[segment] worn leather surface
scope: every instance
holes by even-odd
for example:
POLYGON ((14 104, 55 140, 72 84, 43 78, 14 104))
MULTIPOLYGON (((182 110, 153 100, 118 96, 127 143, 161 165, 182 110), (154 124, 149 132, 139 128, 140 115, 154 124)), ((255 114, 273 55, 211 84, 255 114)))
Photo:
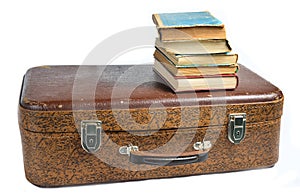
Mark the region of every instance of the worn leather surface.
POLYGON ((87 184, 136 180, 182 176, 211 173, 236 171, 269 167, 274 165, 278 161, 279 147, 280 119, 277 120, 251 124, 247 124, 247 132, 244 141, 238 145, 230 143, 227 137, 227 129, 225 126, 209 127, 204 127, 196 129, 196 135, 192 129, 188 129, 178 132, 175 130, 152 132, 140 132, 141 136, 124 132, 108 132, 103 137, 100 150, 96 155, 87 153, 81 148, 80 141, 80 135, 75 133, 36 133, 25 130, 21 128, 25 170, 27 179, 32 183, 36 185, 46 187, 87 184), (128 155, 119 155, 119 147, 131 143, 138 146, 142 152, 155 149, 162 146, 167 143, 173 138, 173 145, 169 145, 163 150, 167 153, 174 153, 178 147, 180 149, 182 145, 187 145, 185 152, 193 151, 192 144, 197 141, 201 141, 207 132, 209 133, 208 140, 212 140, 217 139, 209 153, 206 161, 198 163, 182 165, 155 167, 143 164, 139 165, 130 163, 128 155), (186 144, 186 138, 191 138, 191 142, 186 144))
POLYGON ((174 107, 182 105, 188 106, 197 104, 201 105, 224 104, 253 103, 271 101, 282 98, 282 94, 279 89, 250 70, 241 65, 238 73, 239 79, 238 87, 234 90, 222 91, 208 91, 193 93, 181 93, 175 94, 170 88, 163 84, 163 82, 152 70, 152 65, 110 65, 106 66, 45 66, 32 68, 25 75, 22 93, 20 103, 22 107, 32 110, 59 110, 57 111, 76 109, 76 110, 103 109, 138 108, 159 107, 163 106, 170 107, 174 107))
POLYGON ((151 65, 138 65, 141 67, 129 66, 108 66, 106 72, 98 81, 100 67, 88 66, 75 77, 79 66, 55 66, 34 68, 29 70, 25 76, 19 109, 19 123, 22 139, 25 172, 28 180, 34 184, 47 187, 147 179, 233 171, 267 167, 274 165, 278 161, 280 126, 280 119, 282 114, 283 96, 279 89, 243 66, 239 73, 240 80, 238 88, 233 91, 219 91, 175 94, 166 86, 160 83, 152 71, 151 65), (206 161, 192 164, 156 167, 144 164, 140 165, 130 163, 128 156, 119 154, 119 147, 130 144, 137 145, 141 151, 147 151, 154 153, 169 154, 194 152, 193 144, 204 139, 211 141, 213 146, 206 161), (97 119, 102 121, 103 129, 100 151, 95 154, 90 154, 83 150, 80 141, 80 121, 97 119), (228 114, 240 112, 247 113, 246 134, 244 141, 237 145, 230 143, 227 137, 228 114), (90 78, 94 78, 95 86, 86 81, 90 78), (129 97, 124 96, 131 90, 129 97))
POLYGON ((19 123, 21 127, 32 132, 61 133, 69 133, 73 132, 78 133, 80 132, 80 124, 82 120, 94 120, 96 119, 102 121, 102 126, 105 131, 124 131, 159 130, 166 130, 170 129, 220 125, 227 126, 229 114, 236 113, 247 113, 247 123, 252 123, 270 121, 280 118, 282 114, 283 98, 280 99, 268 102, 263 102, 244 104, 208 105, 198 105, 186 107, 184 106, 176 107, 146 108, 117 109, 113 110, 99 110, 53 111, 41 111, 25 109, 21 106, 19 108, 19 123))

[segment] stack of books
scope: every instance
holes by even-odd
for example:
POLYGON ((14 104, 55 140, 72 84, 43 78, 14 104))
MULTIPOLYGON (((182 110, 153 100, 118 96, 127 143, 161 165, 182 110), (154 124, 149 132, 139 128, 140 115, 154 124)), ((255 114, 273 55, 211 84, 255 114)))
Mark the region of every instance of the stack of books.
POLYGON ((238 70, 238 65, 237 63, 238 55, 230 53, 231 48, 226 38, 225 28, 223 23, 208 12, 191 12, 187 13, 175 13, 153 14, 153 20, 156 25, 159 35, 156 39, 154 57, 155 57, 154 70, 175 92, 186 91, 210 90, 223 89, 235 89, 238 83, 238 79, 236 74, 238 70))

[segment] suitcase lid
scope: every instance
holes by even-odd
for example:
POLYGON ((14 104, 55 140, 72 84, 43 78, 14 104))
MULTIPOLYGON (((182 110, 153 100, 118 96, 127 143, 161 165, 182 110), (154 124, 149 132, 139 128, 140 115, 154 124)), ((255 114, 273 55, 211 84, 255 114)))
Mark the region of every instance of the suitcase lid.
MULTIPOLYGON (((244 66, 240 65, 240 69, 238 73, 239 83, 235 90, 219 91, 209 91, 174 93, 152 70, 152 65, 119 65, 97 66, 70 66, 43 66, 31 68, 25 73, 20 99, 20 110, 25 111, 33 117, 56 115, 67 122, 65 118, 70 118, 69 123, 75 122, 76 127, 80 121, 98 118, 103 124, 104 130, 119 131, 126 129, 134 130, 165 129, 193 126, 221 125, 228 123, 226 118, 220 121, 215 115, 226 115, 233 112, 247 112, 247 122, 255 122, 279 118, 281 115, 283 96, 282 92, 276 87, 244 66), (196 125, 190 122, 192 118, 197 120, 196 125), (257 113, 261 113, 261 117, 257 118, 257 113), (121 123, 126 124, 124 128, 121 123), (279 104, 278 108, 273 107, 279 104), (181 117, 185 114, 184 119, 181 117)), ((46 128, 36 122, 34 126, 28 127, 31 131, 48 132, 55 132, 55 130, 46 128)), ((69 126, 60 124, 59 132, 70 131, 69 126)))

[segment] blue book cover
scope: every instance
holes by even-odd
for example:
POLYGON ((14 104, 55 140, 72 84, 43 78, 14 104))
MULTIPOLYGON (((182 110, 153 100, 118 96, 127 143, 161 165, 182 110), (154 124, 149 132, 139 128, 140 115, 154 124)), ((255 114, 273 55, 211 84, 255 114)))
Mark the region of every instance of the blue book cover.
POLYGON ((193 12, 173 13, 167 13, 153 14, 153 20, 155 24, 156 24, 158 28, 167 28, 186 27, 207 26, 222 27, 224 26, 222 22, 213 16, 212 16, 210 12, 206 11, 202 12, 193 12))

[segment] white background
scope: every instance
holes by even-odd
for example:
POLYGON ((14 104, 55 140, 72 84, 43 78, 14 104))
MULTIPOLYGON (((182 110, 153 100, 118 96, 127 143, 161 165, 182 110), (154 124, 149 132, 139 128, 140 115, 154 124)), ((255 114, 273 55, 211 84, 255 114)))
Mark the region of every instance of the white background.
MULTIPOLYGON (((16 193, 29 195, 99 195, 158 195, 162 194, 173 195, 211 195, 215 194, 232 195, 274 194, 299 195, 300 187, 300 157, 299 103, 298 99, 299 81, 298 71, 300 66, 298 58, 299 54, 299 21, 300 15, 298 2, 290 0, 280 1, 258 1, 254 0, 234 1, 230 0, 224 1, 213 0, 207 1, 170 0, 158 1, 127 0, 93 1, 64 1, 60 0, 42 1, 12 1, 0 2, 0 63, 1 67, 0 86, 0 104, 1 139, 0 146, 0 195, 16 193), (30 184, 25 178, 23 167, 21 141, 17 120, 17 114, 18 98, 23 75, 29 67, 41 65, 74 64, 81 64, 88 53, 101 41, 114 34, 124 30, 136 27, 153 25, 151 18, 151 13, 189 11, 209 10, 226 24, 227 36, 234 51, 240 55, 239 62, 244 64, 281 88, 285 96, 284 114, 282 120, 281 133, 280 160, 274 168, 268 169, 222 174, 217 174, 178 178, 97 185, 48 189, 42 189, 30 184)), ((152 61, 152 51, 148 50, 134 59, 124 58, 117 62, 126 63, 135 62, 140 63, 152 61)))

